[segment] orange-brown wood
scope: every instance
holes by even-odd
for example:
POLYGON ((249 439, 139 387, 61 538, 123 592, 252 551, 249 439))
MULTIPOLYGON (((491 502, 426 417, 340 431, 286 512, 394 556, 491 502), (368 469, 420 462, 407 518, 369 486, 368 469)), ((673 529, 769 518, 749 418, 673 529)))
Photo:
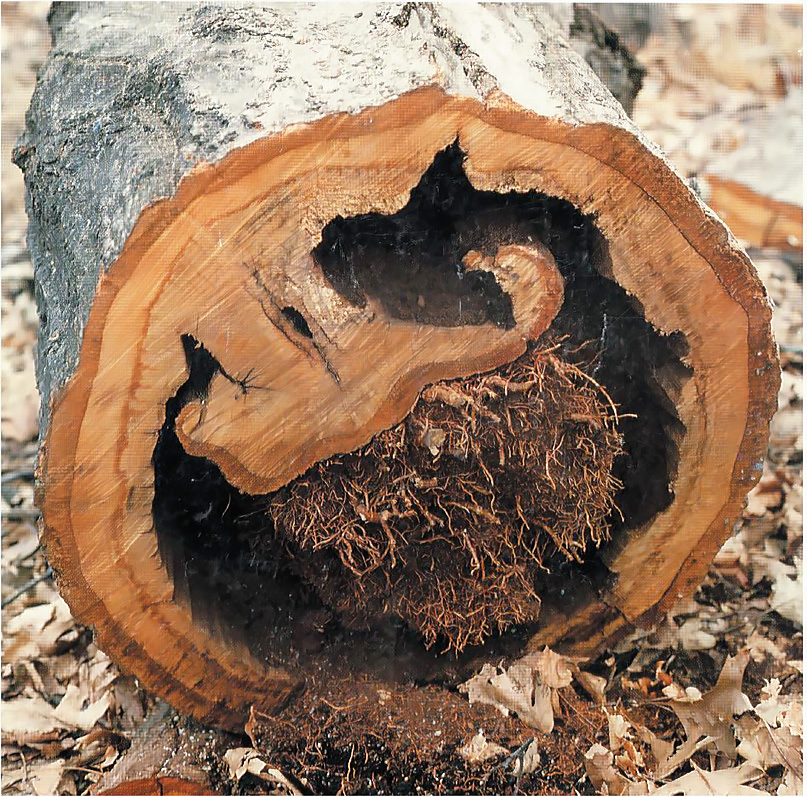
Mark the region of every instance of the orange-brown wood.
POLYGON ((490 270, 513 301, 515 326, 424 326, 387 317, 379 305, 353 306, 334 291, 310 257, 325 224, 337 216, 398 212, 437 152, 457 141, 467 156, 465 171, 476 189, 490 191, 535 190, 567 200, 596 219, 611 255, 597 267, 635 298, 637 308, 661 334, 681 333, 688 344, 686 381, 673 369, 654 376, 685 429, 672 482, 675 499, 645 526, 619 536, 603 554, 615 577, 608 593, 585 594, 571 615, 547 608, 539 638, 587 652, 601 646, 638 622, 651 619, 699 582, 759 474, 778 378, 767 298, 749 262, 722 226, 667 167, 629 132, 607 124, 578 126, 530 113, 495 91, 486 105, 430 86, 358 114, 338 114, 267 137, 187 176, 176 195, 145 210, 116 262, 100 281, 85 333, 78 370, 56 400, 39 467, 45 544, 65 596, 78 619, 95 627, 102 647, 124 667, 179 708, 221 726, 242 727, 250 706, 269 712, 291 696, 301 681, 295 671, 268 667, 258 656, 202 626, 180 599, 159 552, 153 519, 154 475, 151 459, 168 400, 188 377, 181 336, 190 334, 215 356, 225 373, 265 389, 244 390, 220 374, 214 377, 208 395, 185 406, 176 427, 186 452, 214 461, 233 485, 250 494, 274 490, 322 458, 355 449, 405 416, 422 387, 431 382, 492 369, 517 357, 550 324, 562 300, 563 284, 552 258, 540 244, 469 253, 464 268, 490 270), (308 322, 312 338, 300 338, 279 310, 296 308, 308 322))
MULTIPOLYGON (((199 334, 209 350, 222 353, 220 364, 231 374, 252 370, 251 379, 263 388, 245 393, 222 376, 216 376, 204 401, 193 402, 180 413, 176 431, 188 453, 217 461, 230 482, 246 492, 263 493, 278 489, 319 460, 353 450, 404 418, 422 388, 430 383, 486 371, 517 358, 550 325, 563 299, 563 281, 550 254, 543 245, 501 247, 493 257, 472 252, 465 258, 468 270, 483 268, 495 274, 513 302, 515 325, 510 331, 488 325, 452 327, 427 326, 389 318, 380 304, 370 300, 364 308, 353 308, 325 283, 308 253, 316 242, 309 240, 302 244, 299 266, 266 267, 240 288, 240 301, 247 304, 250 292, 261 310, 247 323, 200 328, 199 334), (281 306, 301 307, 314 336, 311 341, 298 334, 280 311, 281 306), (267 424, 266 418, 283 418, 283 424, 267 424)), ((225 255, 235 262, 241 259, 258 267, 249 249, 225 255)), ((207 267, 196 250, 184 255, 201 273, 207 267)), ((279 229, 278 240, 289 240, 290 231, 279 229)), ((310 195, 297 200, 306 208, 310 195)), ((267 247, 267 236, 261 236, 260 246, 267 247)))
POLYGON ((215 795, 221 793, 212 791, 202 784, 173 777, 155 777, 151 778, 142 778, 126 782, 100 793, 104 795, 215 795))

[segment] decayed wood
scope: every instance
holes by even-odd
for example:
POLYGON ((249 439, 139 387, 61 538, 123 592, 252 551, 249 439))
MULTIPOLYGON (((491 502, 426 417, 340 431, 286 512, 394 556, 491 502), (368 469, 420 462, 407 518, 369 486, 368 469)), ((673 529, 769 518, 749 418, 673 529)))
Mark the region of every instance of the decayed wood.
MULTIPOLYGON (((324 276, 311 268, 310 252, 315 242, 306 236, 279 273, 256 264, 294 238, 300 219, 294 219, 289 228, 279 224, 271 234, 233 245, 235 251, 203 245, 185 248, 176 269, 177 296, 166 287, 159 301, 174 305, 192 283, 207 285, 211 291, 191 307, 218 306, 225 316, 240 314, 244 322, 236 329, 220 325, 220 315, 197 327, 199 337, 228 374, 250 373, 250 383, 239 387, 226 378, 216 378, 204 399, 185 406, 177 420, 177 433, 187 453, 216 460, 230 483, 249 493, 266 493, 281 487, 316 462, 335 453, 349 452, 402 419, 426 384, 492 369, 517 357, 551 324, 563 298, 563 281, 545 247, 502 246, 490 260, 489 267, 513 301, 514 328, 507 330, 481 326, 444 327, 396 323, 376 301, 354 310, 330 290, 324 276), (235 271, 214 284, 203 280, 212 253, 231 262, 243 261, 252 271, 251 282, 235 271), (281 311, 281 307, 300 307, 313 337, 300 335, 281 311), (244 313, 251 300, 258 304, 258 312, 244 313), (283 418, 283 424, 267 425, 266 417, 283 418), (272 362, 262 365, 262 353, 272 351, 272 362)), ((214 213, 223 239, 238 242, 240 232, 261 209, 266 195, 262 193, 246 208, 239 207, 234 215, 216 194, 208 194, 210 211, 199 205, 201 214, 214 213)), ((249 182, 272 192, 272 156, 265 171, 252 165, 249 182)), ((308 190, 291 196, 294 204, 323 216, 308 190)), ((360 146, 345 155, 356 169, 378 169, 377 159, 363 164, 360 146)), ((153 261, 156 274, 166 277, 159 252, 153 261)), ((306 181, 312 189, 321 181, 323 166, 315 165, 319 177, 306 181)), ((465 261, 475 264, 483 262, 480 253, 470 252, 465 261)), ((414 162, 412 177, 427 167, 422 160, 414 162)), ((129 311, 124 309, 123 325, 130 323, 129 311)), ((193 316, 188 316, 178 323, 186 328, 193 316)), ((141 258, 131 264, 140 272, 141 258)), ((109 329, 111 311, 103 324, 109 329)), ((152 385, 159 396, 163 387, 152 385)), ((404 141, 415 150, 415 141, 404 141)), ((149 245, 149 259, 156 249, 149 245)))
POLYGON ((241 492, 264 493, 283 485, 318 460, 356 448, 406 415, 422 386, 494 368, 515 358, 553 322, 562 300, 563 282, 551 253, 539 241, 466 252, 463 273, 488 272, 512 302, 512 322, 448 326, 395 317, 371 295, 360 305, 336 291, 312 255, 328 223, 340 217, 398 213, 438 154, 456 146, 465 154, 464 173, 477 192, 542 192, 594 218, 609 252, 594 266, 624 289, 655 331, 686 341, 679 363, 652 374, 655 391, 678 418, 670 503, 642 525, 619 534, 601 556, 613 579, 596 589, 581 581, 572 598, 546 598, 535 645, 551 642, 590 653, 638 622, 651 621, 699 582, 759 474, 778 378, 767 296, 749 261, 728 232, 649 145, 563 37, 557 23, 536 6, 413 6, 304 9, 161 6, 160 18, 137 4, 54 11, 55 47, 40 82, 16 161, 26 170, 31 242, 43 314, 38 366, 43 409, 39 481, 47 551, 65 597, 79 619, 96 627, 100 643, 119 663, 180 708, 221 726, 242 727, 250 705, 269 712, 301 685, 294 669, 275 667, 195 618, 160 550, 154 526, 154 449, 169 403, 188 378, 188 346, 203 346, 216 363, 208 393, 190 398, 177 417, 177 433, 187 453, 212 461, 241 492))

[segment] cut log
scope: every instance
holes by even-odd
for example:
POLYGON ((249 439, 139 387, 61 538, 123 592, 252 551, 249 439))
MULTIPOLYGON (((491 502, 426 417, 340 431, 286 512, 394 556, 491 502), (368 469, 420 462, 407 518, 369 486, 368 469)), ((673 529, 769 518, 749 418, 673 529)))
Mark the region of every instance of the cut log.
POLYGON ((327 691, 330 675, 413 681, 453 677, 482 658, 550 644, 581 654, 594 652, 640 623, 651 623, 699 583, 759 475, 779 381, 770 305, 753 267, 730 234, 645 140, 565 38, 559 23, 538 6, 387 6, 245 7, 64 4, 50 14, 55 46, 42 73, 15 158, 24 171, 41 320, 37 367, 42 406, 38 491, 47 553, 66 601, 117 663, 178 708, 221 727, 242 728, 250 710, 276 711, 302 687, 327 691))

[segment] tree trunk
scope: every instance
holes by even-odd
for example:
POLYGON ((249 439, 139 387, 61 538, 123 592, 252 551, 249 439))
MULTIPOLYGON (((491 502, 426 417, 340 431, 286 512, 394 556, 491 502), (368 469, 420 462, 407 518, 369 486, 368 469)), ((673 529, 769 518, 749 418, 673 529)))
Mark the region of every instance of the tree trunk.
POLYGON ((728 231, 671 170, 563 36, 564 14, 537 6, 431 6, 385 6, 55 5, 50 18, 55 43, 34 97, 15 160, 24 171, 41 321, 37 366, 42 405, 39 481, 43 540, 65 599, 116 662, 178 708, 221 727, 242 728, 250 708, 271 713, 305 685, 326 690, 329 674, 362 671, 378 681, 455 675, 487 656, 550 644, 589 654, 640 623, 652 622, 700 581, 759 475, 779 379, 768 300, 753 267, 728 231))

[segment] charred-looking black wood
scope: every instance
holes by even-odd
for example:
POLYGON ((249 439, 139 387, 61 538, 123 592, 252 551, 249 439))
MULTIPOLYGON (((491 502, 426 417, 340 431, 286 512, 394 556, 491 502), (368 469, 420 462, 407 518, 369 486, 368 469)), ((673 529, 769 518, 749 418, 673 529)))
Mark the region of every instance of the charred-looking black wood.
MULTIPOLYGON (((430 263, 445 276, 442 299, 477 296, 477 313, 490 313, 489 294, 465 290, 465 276, 456 267, 467 250, 493 252, 501 245, 539 241, 549 247, 565 280, 565 300, 548 334, 564 339, 561 355, 596 363, 592 374, 618 405, 625 454, 616 459, 613 472, 623 485, 616 499, 618 509, 611 519, 612 536, 642 525, 670 504, 678 455, 677 444, 684 431, 670 399, 655 386, 658 373, 672 368, 683 384, 689 372, 683 361, 688 349, 682 336, 662 336, 645 319, 635 301, 605 274, 610 273, 608 246, 593 217, 583 215, 567 202, 534 191, 501 193, 474 190, 463 170, 463 153, 456 144, 441 152, 411 195, 409 204, 392 218, 373 214, 328 223, 314 255, 338 291, 356 303, 369 294, 379 299, 391 314, 413 318, 424 306, 415 296, 423 290, 426 309, 436 281, 424 279, 428 269, 416 274, 414 290, 406 277, 396 277, 392 262, 409 274, 413 263, 430 263)), ((246 496, 228 484, 215 464, 186 454, 173 431, 177 414, 186 401, 201 394, 220 368, 213 355, 190 337, 184 338, 190 377, 166 406, 166 419, 154 453, 155 485, 154 516, 163 555, 172 571, 178 596, 189 600, 195 614, 207 627, 242 636, 272 663, 285 664, 284 650, 303 657, 328 639, 330 661, 357 647, 363 651, 353 663, 376 669, 391 652, 406 651, 414 665, 400 671, 417 680, 435 671, 435 659, 409 630, 391 618, 388 633, 348 631, 322 607, 315 591, 300 576, 288 543, 276 535, 266 509, 272 496, 246 496), (309 617, 314 642, 300 634, 301 617, 309 617)), ((577 578, 601 588, 609 575, 597 550, 590 550, 580 565, 558 557, 537 592, 569 589, 577 578)), ((508 634, 493 645, 513 645, 528 635, 508 634)), ((301 334, 293 307, 283 311, 301 334)), ((435 309, 439 324, 448 320, 435 309)))
POLYGON ((324 227, 321 242, 311 253, 334 288, 346 299, 357 306, 365 306, 367 296, 377 299, 391 317, 423 324, 446 326, 481 325, 489 322, 508 330, 515 326, 511 297, 503 291, 492 274, 483 270, 465 271, 461 259, 471 250, 479 249, 485 242, 487 231, 480 227, 474 230, 463 229, 465 217, 483 221, 484 208, 475 206, 478 192, 473 191, 462 167, 464 156, 457 141, 437 155, 410 196, 409 202, 394 215, 370 213, 348 218, 337 217, 324 227))

